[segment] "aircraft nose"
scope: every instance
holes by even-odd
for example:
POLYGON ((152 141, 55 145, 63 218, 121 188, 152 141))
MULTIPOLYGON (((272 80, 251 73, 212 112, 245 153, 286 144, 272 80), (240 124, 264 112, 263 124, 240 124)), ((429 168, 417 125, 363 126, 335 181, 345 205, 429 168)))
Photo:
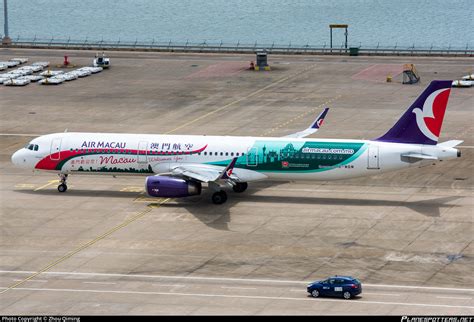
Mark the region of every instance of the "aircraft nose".
POLYGON ((14 165, 19 166, 21 167, 26 165, 26 159, 22 150, 18 150, 12 155, 11 160, 14 165))

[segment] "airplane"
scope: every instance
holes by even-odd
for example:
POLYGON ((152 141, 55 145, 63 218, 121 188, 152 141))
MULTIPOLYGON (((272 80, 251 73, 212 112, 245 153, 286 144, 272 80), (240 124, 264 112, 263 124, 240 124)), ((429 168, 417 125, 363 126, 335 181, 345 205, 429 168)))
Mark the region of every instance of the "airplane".
POLYGON ((373 140, 305 138, 318 130, 328 111, 327 107, 307 129, 284 137, 253 137, 190 135, 166 135, 99 133, 77 133, 71 132, 48 134, 34 139, 12 155, 12 162, 17 166, 35 171, 48 171, 59 174, 58 192, 65 192, 67 188, 66 181, 69 174, 146 175, 145 188, 148 196, 178 198, 202 194, 202 183, 207 183, 212 192, 212 203, 223 204, 228 199, 224 188, 232 188, 234 192, 240 193, 246 190, 249 182, 260 180, 336 180, 375 175, 386 172, 420 166, 428 162, 442 161, 461 157, 461 152, 454 148, 464 141, 456 140, 438 143, 441 128, 450 93, 452 81, 434 80, 429 85, 394 125, 383 135, 373 140))

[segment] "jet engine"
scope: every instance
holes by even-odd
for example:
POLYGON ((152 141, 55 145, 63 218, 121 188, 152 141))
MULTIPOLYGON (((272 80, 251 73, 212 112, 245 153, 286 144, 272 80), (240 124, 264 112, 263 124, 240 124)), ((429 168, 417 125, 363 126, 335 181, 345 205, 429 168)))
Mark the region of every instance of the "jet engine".
POLYGON ((148 195, 154 197, 166 197, 175 198, 191 196, 201 194, 202 186, 200 182, 188 181, 183 179, 175 178, 164 176, 150 176, 146 178, 145 188, 148 195))

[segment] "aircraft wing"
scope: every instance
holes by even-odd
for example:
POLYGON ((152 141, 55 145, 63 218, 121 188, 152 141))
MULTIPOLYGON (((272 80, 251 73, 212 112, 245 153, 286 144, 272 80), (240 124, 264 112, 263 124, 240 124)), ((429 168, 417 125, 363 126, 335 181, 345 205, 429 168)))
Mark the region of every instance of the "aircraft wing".
POLYGON ((326 107, 318 116, 315 120, 311 125, 311 126, 304 130, 299 132, 284 136, 286 138, 303 138, 308 136, 318 131, 319 129, 322 125, 324 121, 324 119, 330 108, 326 107))
POLYGON ((227 167, 223 167, 210 165, 198 164, 190 164, 180 165, 172 169, 169 175, 189 178, 203 182, 214 182, 222 180, 240 181, 238 177, 233 173, 233 169, 238 158, 233 158, 227 167))
POLYGON ((267 178, 267 175, 252 170, 240 168, 234 168, 237 158, 233 158, 227 167, 220 166, 192 163, 183 164, 172 167, 171 171, 167 173, 162 173, 159 175, 165 175, 187 179, 191 179, 206 183, 213 182, 244 182, 261 180, 267 178))

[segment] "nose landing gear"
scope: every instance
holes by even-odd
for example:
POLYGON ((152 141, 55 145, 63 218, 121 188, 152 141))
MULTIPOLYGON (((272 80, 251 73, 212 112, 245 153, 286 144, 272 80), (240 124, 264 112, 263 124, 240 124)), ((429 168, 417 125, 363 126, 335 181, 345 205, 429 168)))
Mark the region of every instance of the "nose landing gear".
POLYGON ((58 175, 60 178, 60 183, 57 188, 59 192, 66 192, 67 190, 67 183, 66 185, 67 177, 69 175, 65 174, 58 174, 58 175))

